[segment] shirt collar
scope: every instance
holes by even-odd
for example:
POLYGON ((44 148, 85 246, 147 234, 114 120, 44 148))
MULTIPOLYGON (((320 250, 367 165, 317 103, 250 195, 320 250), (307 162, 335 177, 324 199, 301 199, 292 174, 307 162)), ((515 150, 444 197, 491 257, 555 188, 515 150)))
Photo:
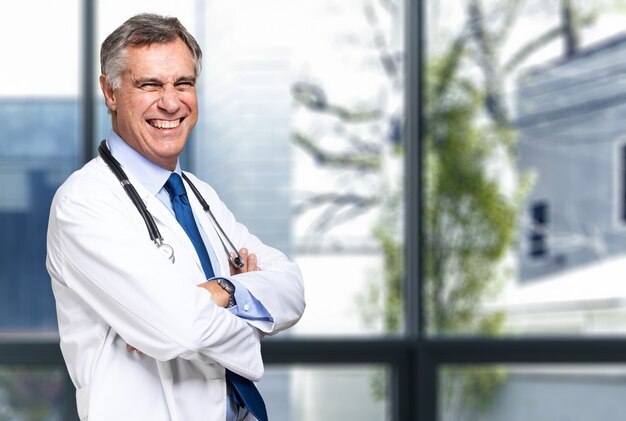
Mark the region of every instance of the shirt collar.
MULTIPOLYGON (((161 190, 172 172, 159 166, 146 158, 126 143, 118 134, 111 130, 108 138, 107 143, 112 155, 121 165, 126 173, 131 175, 151 193, 155 195, 161 190)), ((175 172, 180 175, 181 171, 179 162, 177 160, 175 172)))

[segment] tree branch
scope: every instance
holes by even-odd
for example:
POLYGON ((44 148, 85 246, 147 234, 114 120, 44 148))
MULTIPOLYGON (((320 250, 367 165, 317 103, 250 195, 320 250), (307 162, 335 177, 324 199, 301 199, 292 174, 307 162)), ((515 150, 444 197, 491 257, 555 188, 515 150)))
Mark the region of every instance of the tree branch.
POLYGON ((517 18, 523 2, 522 0, 509 0, 509 6, 505 8, 504 15, 500 29, 495 31, 496 35, 496 39, 500 40, 500 42, 504 42, 506 40, 514 25, 514 23, 517 18))
MULTIPOLYGON (((528 42, 518 50, 504 66, 504 73, 507 74, 513 71, 527 59, 531 55, 550 42, 555 40, 560 37, 563 33, 564 28, 562 24, 548 30, 534 39, 528 42)), ((591 14, 580 19, 580 26, 586 26, 594 22, 597 16, 591 14)))
POLYGON ((292 93, 295 100, 305 107, 313 111, 335 116, 346 123, 360 123, 378 120, 382 115, 381 111, 377 109, 369 110, 360 110, 354 111, 342 106, 334 104, 328 102, 327 97, 324 91, 320 86, 307 82, 297 82, 292 85, 292 93))
POLYGON ((354 206, 364 208, 372 207, 381 201, 377 196, 365 196, 353 193, 320 193, 313 195, 294 206, 293 211, 294 214, 301 214, 311 209, 321 206, 331 204, 339 206, 354 206))
POLYGON ((493 36, 489 33, 484 17, 484 13, 480 0, 472 0, 469 5, 468 15, 469 14, 470 33, 477 45, 479 65, 484 73, 486 93, 485 96, 485 107, 487 112, 496 123, 501 126, 510 126, 510 121, 505 104, 500 69, 498 68, 497 49, 497 44, 493 36))
POLYGON ((381 165, 381 157, 377 154, 353 154, 331 153, 322 149, 309 137, 299 132, 292 133, 292 139, 295 144, 310 154, 317 163, 324 166, 346 168, 350 168, 362 171, 374 171, 379 169, 381 165))
POLYGON ((374 43, 378 52, 380 62, 388 77, 393 80, 397 79, 399 72, 399 67, 396 58, 391 54, 384 35, 380 27, 378 18, 371 0, 364 3, 364 12, 367 20, 372 29, 374 43))

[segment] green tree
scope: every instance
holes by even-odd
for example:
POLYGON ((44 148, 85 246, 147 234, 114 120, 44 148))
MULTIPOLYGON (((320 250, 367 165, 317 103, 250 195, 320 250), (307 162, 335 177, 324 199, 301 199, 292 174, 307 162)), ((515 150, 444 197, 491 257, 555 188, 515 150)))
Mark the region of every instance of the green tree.
MULTIPOLYGON (((513 246, 520 206, 521 189, 518 187, 514 194, 504 194, 500 182, 488 174, 488 169, 502 144, 511 140, 512 131, 488 123, 482 127, 476 123, 483 99, 480 91, 455 79, 447 89, 447 98, 437 98, 431 90, 426 105, 428 118, 425 133, 425 200, 423 211, 425 220, 424 281, 427 332, 431 334, 463 334, 492 336, 501 333, 505 319, 503 312, 485 312, 482 308, 486 300, 493 296, 510 276, 502 262, 513 246)), ((443 419, 471 419, 471 415, 484 409, 497 391, 505 376, 500 369, 467 370, 443 369, 441 392, 443 419)), ((438 87, 451 56, 431 64, 427 86, 438 87)))

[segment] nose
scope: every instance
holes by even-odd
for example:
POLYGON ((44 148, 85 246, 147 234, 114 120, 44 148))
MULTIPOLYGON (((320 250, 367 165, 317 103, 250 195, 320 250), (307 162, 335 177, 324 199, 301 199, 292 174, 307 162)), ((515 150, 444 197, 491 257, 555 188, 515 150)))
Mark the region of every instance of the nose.
POLYGON ((176 113, 180 109, 181 105, 179 93, 176 89, 173 84, 168 83, 163 85, 158 103, 158 107, 170 114, 176 113))

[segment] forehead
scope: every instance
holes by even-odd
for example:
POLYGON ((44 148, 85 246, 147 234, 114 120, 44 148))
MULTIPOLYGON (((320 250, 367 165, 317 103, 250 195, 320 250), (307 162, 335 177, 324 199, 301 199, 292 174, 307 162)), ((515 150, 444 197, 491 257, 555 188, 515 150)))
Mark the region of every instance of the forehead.
POLYGON ((127 49, 127 72, 134 76, 148 76, 166 78, 182 76, 195 76, 195 68, 192 54, 188 47, 181 39, 178 38, 171 42, 163 44, 156 43, 136 46, 129 46, 127 49))

